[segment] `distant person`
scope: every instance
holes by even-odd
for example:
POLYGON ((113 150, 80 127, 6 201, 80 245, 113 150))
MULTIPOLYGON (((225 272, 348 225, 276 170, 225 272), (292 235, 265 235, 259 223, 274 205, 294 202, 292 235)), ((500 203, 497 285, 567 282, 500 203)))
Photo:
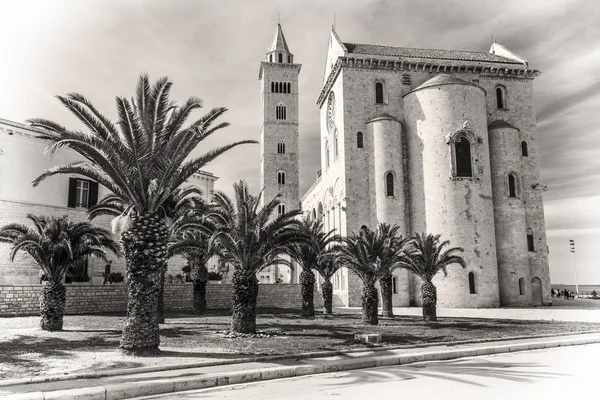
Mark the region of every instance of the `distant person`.
POLYGON ((109 279, 110 273, 111 275, 111 270, 112 260, 109 260, 105 266, 103 277, 103 285, 107 283, 107 282, 111 284, 112 283, 109 279))

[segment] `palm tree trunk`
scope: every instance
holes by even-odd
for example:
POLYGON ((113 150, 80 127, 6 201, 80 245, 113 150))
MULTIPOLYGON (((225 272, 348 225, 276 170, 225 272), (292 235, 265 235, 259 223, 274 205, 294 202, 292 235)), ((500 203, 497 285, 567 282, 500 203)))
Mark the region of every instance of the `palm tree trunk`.
POLYGON ((197 314, 201 315, 205 313, 207 308, 206 291, 207 282, 197 281, 193 281, 193 295, 194 309, 197 314))
POLYGON ((196 313, 200 315, 206 312, 207 307, 206 292, 206 287, 208 279, 208 270, 205 263, 201 262, 200 260, 196 260, 193 264, 192 270, 190 275, 193 282, 193 299, 194 309, 196 313))
POLYGON ((158 302, 158 323, 160 324, 164 324, 165 322, 164 298, 165 286, 165 275, 166 271, 161 274, 160 281, 160 286, 158 302))
POLYGON ((381 289, 382 297, 382 315, 385 317, 393 317, 393 292, 392 288, 393 284, 393 276, 390 274, 383 277, 379 279, 381 289))
POLYGON ((51 281, 45 281, 40 296, 39 301, 41 317, 40 325, 42 330, 49 331, 60 331, 63 327, 63 319, 66 300, 66 289, 61 282, 51 281))
POLYGON ((432 282, 426 282, 421 286, 422 306, 423 320, 427 322, 433 321, 437 320, 436 310, 437 296, 437 291, 435 287, 432 282))
POLYGON ((333 292, 333 286, 331 282, 330 278, 325 277, 322 286, 322 294, 324 303, 324 312, 328 315, 332 315, 333 292))
POLYGON ((301 288, 302 302, 302 306, 300 316, 303 317, 314 317, 315 313, 314 304, 314 289, 315 277, 313 273, 310 269, 303 269, 300 275, 301 288))
POLYGON ((169 234, 164 221, 156 214, 149 214, 141 216, 133 216, 130 229, 123 234, 122 239, 125 254, 128 292, 127 314, 125 326, 123 330, 120 347, 124 353, 135 355, 152 355, 158 353, 160 341, 158 317, 158 305, 161 286, 161 277, 164 276, 166 265, 166 252, 169 234))
POLYGON ((362 319, 365 324, 374 325, 378 325, 378 295, 377 290, 373 284, 364 284, 362 291, 362 319))
POLYGON ((245 333, 254 333, 256 330, 256 303, 258 292, 258 280, 254 271, 247 271, 237 267, 234 272, 232 280, 233 288, 233 296, 232 300, 233 306, 233 313, 231 327, 232 332, 245 333))

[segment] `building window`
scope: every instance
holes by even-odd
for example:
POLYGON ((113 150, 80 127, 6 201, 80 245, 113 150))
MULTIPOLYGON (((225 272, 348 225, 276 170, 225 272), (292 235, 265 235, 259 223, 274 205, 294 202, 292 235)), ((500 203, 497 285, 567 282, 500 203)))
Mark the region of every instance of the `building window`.
POLYGON ((291 55, 289 55, 287 56, 288 62, 289 63, 293 62, 291 60, 291 55))
POLYGON ((463 136, 456 139, 455 144, 456 175, 458 177, 472 177, 473 175, 472 169, 471 152, 471 146, 470 142, 467 138, 463 136))
POLYGON ((475 279, 474 273, 472 272, 471 271, 468 275, 469 283, 469 288, 470 294, 476 294, 475 279))
POLYGON ((283 54, 280 53, 278 56, 278 60, 280 64, 281 63, 283 62, 283 54))
POLYGON ((319 203, 318 208, 318 220, 321 221, 322 221, 323 217, 323 208, 322 203, 319 203))
POLYGON ((357 135, 357 148, 363 148, 363 134, 362 132, 358 132, 357 135))
POLYGON ((271 93, 274 93, 275 91, 275 83, 273 82, 271 82, 271 93))
POLYGON ((525 282, 524 278, 520 278, 519 281, 519 295, 525 295, 525 282))
POLYGON ((279 185, 284 185, 285 183, 285 172, 281 171, 277 173, 277 180, 279 185))
POLYGON ((496 89, 496 103, 497 109, 507 109, 506 94, 505 88, 501 86, 497 86, 496 89))
POLYGON ((74 178, 70 178, 69 183, 68 202, 67 206, 71 208, 80 207, 89 207, 96 204, 98 199, 98 183, 88 180, 74 178))
POLYGON ((393 294, 398 294, 397 281, 397 279, 394 275, 392 278, 392 290, 393 294))
POLYGON ((394 195, 394 177, 392 172, 388 172, 385 176, 385 180, 386 184, 385 183, 386 191, 386 196, 391 197, 395 196, 394 195))
POLYGON ((534 237, 533 232, 531 228, 528 228, 527 233, 527 239, 528 251, 533 252, 535 251, 534 241, 534 237))
POLYGON ((523 141, 521 142, 521 146, 522 156, 524 157, 528 157, 528 149, 527 142, 523 141))
POLYGON ((509 197, 517 197, 517 179, 515 174, 514 173, 510 173, 509 175, 508 173, 508 191, 509 197))
POLYGON ((316 220, 317 216, 316 215, 316 211, 313 207, 312 212, 312 219, 315 220, 316 220))
POLYGON ((287 118, 286 106, 284 105, 277 105, 276 108, 276 119, 279 120, 286 120, 287 118))
POLYGON ((378 104, 384 104, 384 86, 382 82, 376 82, 375 85, 375 103, 378 104))
POLYGON ((326 167, 328 168, 330 164, 329 157, 329 145, 327 140, 326 145, 326 167))
POLYGON ((280 154, 285 154, 285 143, 281 142, 277 144, 277 153, 280 154))
POLYGON ((339 142, 338 138, 338 134, 336 130, 334 141, 334 158, 337 158, 339 154, 338 147, 339 142))
POLYGON ((291 93, 291 83, 287 83, 287 93, 291 93))
POLYGON ((273 62, 273 56, 271 53, 269 56, 269 62, 273 62))
POLYGON ((285 214, 286 210, 285 204, 279 204, 278 207, 278 215, 282 215, 285 214))

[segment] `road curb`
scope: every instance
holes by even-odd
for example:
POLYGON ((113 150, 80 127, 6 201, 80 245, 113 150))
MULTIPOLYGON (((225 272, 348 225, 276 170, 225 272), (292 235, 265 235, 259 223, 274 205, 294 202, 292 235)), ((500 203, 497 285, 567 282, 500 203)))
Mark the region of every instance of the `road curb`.
POLYGON ((57 391, 24 393, 10 395, 1 398, 8 400, 80 400, 84 399, 103 400, 118 400, 150 395, 162 394, 258 381, 262 381, 308 375, 385 366, 404 365, 426 361, 441 361, 461 358, 567 346, 600 343, 600 337, 592 337, 560 339, 527 343, 510 343, 472 348, 443 350, 420 353, 359 357, 355 359, 335 360, 311 360, 311 364, 274 367, 181 377, 170 379, 157 379, 57 391))
POLYGON ((266 356, 249 357, 232 360, 212 361, 202 363, 176 364, 161 366, 153 366, 111 370, 102 372, 80 373, 68 375, 53 375, 49 376, 0 380, 0 387, 61 381, 83 379, 95 379, 114 376, 118 376, 165 371, 226 365, 240 364, 252 362, 266 362, 293 358, 299 360, 318 357, 325 357, 358 353, 369 351, 376 352, 403 349, 410 349, 440 346, 456 346, 460 345, 529 339, 539 339, 553 337, 600 333, 600 329, 590 331, 571 332, 530 336, 517 336, 502 338, 487 338, 459 341, 437 342, 407 345, 368 347, 346 350, 323 351, 294 354, 266 356))

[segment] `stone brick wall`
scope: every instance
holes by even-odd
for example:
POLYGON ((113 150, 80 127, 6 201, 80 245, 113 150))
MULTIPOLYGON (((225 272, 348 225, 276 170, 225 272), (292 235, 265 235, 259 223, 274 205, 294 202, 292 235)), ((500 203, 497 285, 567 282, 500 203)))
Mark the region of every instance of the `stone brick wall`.
MULTIPOLYGON (((93 285, 66 285, 67 291, 66 314, 87 314, 111 312, 126 312, 127 288, 125 284, 103 285, 93 285)), ((0 286, 0 317, 39 315, 38 299, 43 285, 26 285, 8 285, 0 286)), ((279 285, 259 285, 258 307, 289 308, 300 308, 301 304, 300 284, 281 284, 279 285)), ((192 296, 193 288, 191 284, 167 285, 165 287, 165 306, 167 311, 192 311, 192 296)), ((231 309, 231 300, 232 284, 208 284, 207 289, 207 305, 209 309, 231 309)), ((315 290, 315 308, 321 308, 323 303, 321 294, 315 290)))

